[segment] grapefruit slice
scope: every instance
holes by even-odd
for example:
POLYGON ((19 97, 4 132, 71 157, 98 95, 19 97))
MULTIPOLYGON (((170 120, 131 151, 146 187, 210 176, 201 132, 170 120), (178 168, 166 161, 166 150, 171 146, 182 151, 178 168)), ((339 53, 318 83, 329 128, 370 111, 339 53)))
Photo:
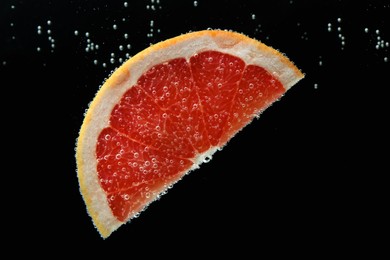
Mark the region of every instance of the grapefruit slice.
POLYGON ((81 127, 76 145, 77 174, 81 193, 86 205, 87 211, 101 236, 105 239, 113 232, 136 216, 191 170, 198 168, 201 163, 208 160, 216 151, 221 149, 233 136, 305 76, 287 57, 276 50, 244 35, 236 32, 220 30, 204 30, 181 35, 150 46, 125 62, 103 84, 90 104, 81 127))

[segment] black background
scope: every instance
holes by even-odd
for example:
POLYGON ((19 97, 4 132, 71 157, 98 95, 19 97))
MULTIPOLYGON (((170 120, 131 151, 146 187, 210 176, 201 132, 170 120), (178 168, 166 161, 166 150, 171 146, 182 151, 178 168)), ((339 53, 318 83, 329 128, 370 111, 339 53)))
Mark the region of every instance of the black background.
POLYGON ((388 196, 388 186, 383 179, 388 173, 387 103, 385 99, 388 87, 390 35, 388 30, 390 1, 179 1, 167 0, 129 1, 126 8, 123 1, 4 1, 0 2, 0 69, 4 123, 4 205, 9 241, 21 245, 40 244, 29 252, 47 253, 49 248, 65 253, 81 248, 86 252, 114 254, 127 252, 127 257, 157 255, 162 257, 228 255, 237 254, 246 259, 245 255, 259 257, 271 252, 276 256, 286 253, 291 256, 316 255, 331 255, 338 249, 344 254, 376 251, 384 245, 375 232, 385 232, 381 221, 388 206, 388 199, 382 204, 383 197, 388 196), (207 28, 227 29, 241 32, 283 52, 307 75, 282 98, 268 109, 256 120, 233 138, 223 150, 215 154, 212 161, 186 176, 158 201, 153 203, 136 219, 118 229, 104 241, 93 226, 79 191, 74 154, 74 148, 85 110, 102 83, 121 62, 152 44, 180 34, 207 28), (99 45, 99 49, 88 49, 91 43, 99 45), (184 249, 186 254, 179 254, 177 249, 184 249))

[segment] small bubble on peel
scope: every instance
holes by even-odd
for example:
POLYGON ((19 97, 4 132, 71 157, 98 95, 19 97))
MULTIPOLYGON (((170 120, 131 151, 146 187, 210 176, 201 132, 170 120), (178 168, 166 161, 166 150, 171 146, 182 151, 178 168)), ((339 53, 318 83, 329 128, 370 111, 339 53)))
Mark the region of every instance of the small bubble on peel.
POLYGON ((206 156, 203 160, 204 163, 207 163, 211 161, 212 157, 213 156, 206 156))

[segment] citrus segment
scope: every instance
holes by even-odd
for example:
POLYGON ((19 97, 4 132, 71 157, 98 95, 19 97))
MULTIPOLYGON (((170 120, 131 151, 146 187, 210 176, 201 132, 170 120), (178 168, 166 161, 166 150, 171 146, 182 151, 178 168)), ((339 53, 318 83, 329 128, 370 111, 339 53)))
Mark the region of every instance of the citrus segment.
POLYGON ((108 202, 114 216, 120 221, 126 221, 127 216, 137 214, 141 209, 145 202, 154 198, 177 178, 177 174, 182 172, 187 169, 192 165, 191 161, 170 156, 163 152, 142 144, 111 128, 105 128, 101 133, 98 139, 96 154, 98 164, 97 167, 98 177, 102 188, 106 193, 108 202))
POLYGON ((136 216, 167 189, 223 146, 239 131, 270 105, 281 97, 290 87, 303 78, 303 74, 284 56, 275 50, 241 34, 227 31, 214 30, 190 33, 167 40, 148 48, 123 64, 104 84, 91 104, 81 128, 76 151, 78 174, 81 192, 94 223, 103 238, 107 237, 120 226, 136 216))
POLYGON ((238 86, 237 86, 235 95, 231 110, 229 115, 229 119, 223 131, 223 135, 220 141, 220 145, 226 143, 234 134, 240 130, 247 124, 252 121, 253 118, 258 115, 276 100, 280 98, 286 91, 280 81, 274 76, 261 67, 252 65, 248 65, 243 73, 238 86))
POLYGON ((191 67, 196 90, 199 96, 199 104, 202 109, 204 119, 207 131, 207 138, 212 146, 217 146, 224 127, 230 114, 231 107, 237 91, 238 85, 245 67, 245 63, 240 59, 231 55, 214 51, 206 51, 201 53, 197 54, 190 58, 191 67))

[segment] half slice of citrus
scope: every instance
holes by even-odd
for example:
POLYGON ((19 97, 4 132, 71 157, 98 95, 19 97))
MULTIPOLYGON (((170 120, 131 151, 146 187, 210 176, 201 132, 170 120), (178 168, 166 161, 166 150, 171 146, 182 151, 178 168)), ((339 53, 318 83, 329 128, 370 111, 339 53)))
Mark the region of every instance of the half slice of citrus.
POLYGON ((305 76, 287 57, 276 50, 256 40, 236 32, 220 30, 205 30, 185 34, 164 41, 149 47, 128 60, 110 76, 98 91, 90 105, 80 130, 76 146, 77 171, 81 193, 94 224, 102 237, 107 238, 111 233, 136 216, 191 170, 195 169, 219 150, 239 131, 305 76))

